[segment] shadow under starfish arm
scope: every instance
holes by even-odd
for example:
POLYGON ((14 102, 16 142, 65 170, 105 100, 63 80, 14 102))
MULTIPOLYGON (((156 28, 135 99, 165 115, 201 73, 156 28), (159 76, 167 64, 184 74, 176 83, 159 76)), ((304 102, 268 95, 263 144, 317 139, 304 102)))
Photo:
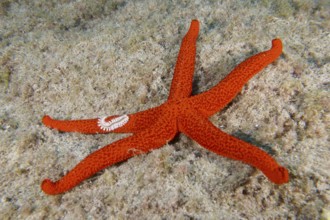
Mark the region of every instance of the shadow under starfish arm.
POLYGON ((207 149, 219 155, 230 158, 230 159, 239 160, 252 166, 260 170, 267 176, 269 180, 277 184, 288 183, 289 177, 287 169, 279 165, 269 154, 255 146, 234 137, 225 133, 213 125, 210 121, 195 110, 192 110, 179 117, 178 122, 179 131, 185 134, 207 149))
POLYGON ((242 89, 245 84, 256 74, 279 57, 282 52, 282 43, 280 39, 273 39, 272 42, 272 47, 270 50, 259 53, 247 59, 241 63, 236 67, 221 81, 215 86, 209 90, 195 96, 191 98, 190 103, 204 115, 208 117, 214 114, 224 108, 242 89))

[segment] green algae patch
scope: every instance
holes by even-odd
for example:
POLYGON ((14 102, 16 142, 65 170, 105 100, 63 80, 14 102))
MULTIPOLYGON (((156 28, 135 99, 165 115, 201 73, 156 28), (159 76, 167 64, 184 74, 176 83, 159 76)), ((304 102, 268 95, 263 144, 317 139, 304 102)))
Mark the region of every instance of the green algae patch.
POLYGON ((5 67, 6 68, 0 69, 0 88, 4 90, 6 90, 8 88, 10 79, 11 72, 9 68, 5 67))

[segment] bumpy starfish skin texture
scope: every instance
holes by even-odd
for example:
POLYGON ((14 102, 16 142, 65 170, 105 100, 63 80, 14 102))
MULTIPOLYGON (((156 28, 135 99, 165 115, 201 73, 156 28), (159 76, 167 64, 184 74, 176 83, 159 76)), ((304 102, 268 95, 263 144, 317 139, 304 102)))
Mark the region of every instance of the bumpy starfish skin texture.
POLYGON ((213 125, 207 118, 225 107, 237 94, 248 80, 265 67, 279 57, 282 52, 282 44, 280 39, 274 39, 270 50, 260 53, 249 58, 240 64, 226 77, 211 89, 195 96, 191 96, 196 50, 196 42, 199 30, 199 24, 198 20, 193 20, 189 29, 182 42, 177 61, 168 100, 160 106, 133 114, 118 116, 120 115, 83 120, 56 120, 46 115, 42 121, 48 127, 65 132, 78 132, 88 134, 107 133, 111 132, 120 133, 132 133, 132 135, 108 145, 96 151, 89 155, 58 181, 54 182, 48 179, 44 180, 41 185, 42 190, 47 194, 53 195, 66 192, 104 168, 127 159, 141 153, 145 153, 158 148, 172 140, 177 133, 181 132, 193 139, 202 146, 219 155, 244 162, 261 170, 268 179, 277 184, 288 183, 289 177, 287 169, 281 166, 269 155, 264 151, 252 145, 223 132, 213 125))

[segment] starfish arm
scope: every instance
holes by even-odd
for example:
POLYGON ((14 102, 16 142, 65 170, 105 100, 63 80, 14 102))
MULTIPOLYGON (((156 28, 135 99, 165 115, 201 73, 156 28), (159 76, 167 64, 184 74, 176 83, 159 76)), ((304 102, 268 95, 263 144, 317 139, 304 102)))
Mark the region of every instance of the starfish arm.
POLYGON ((58 120, 54 119, 47 115, 44 116, 42 120, 43 124, 50 128, 52 128, 64 132, 77 132, 86 134, 107 133, 113 132, 114 133, 135 133, 145 129, 161 115, 161 107, 156 107, 150 109, 133 114, 125 115, 120 116, 116 115, 100 118, 89 119, 77 120, 58 120))
POLYGON ((190 113, 184 115, 184 117, 180 117, 178 121, 179 131, 181 131, 207 149, 215 153, 232 159, 241 161, 257 168, 263 172, 267 176, 269 180, 277 184, 287 183, 289 181, 289 177, 287 169, 281 166, 269 155, 264 151, 255 146, 245 142, 223 132, 216 127, 207 119, 195 112, 191 111, 190 113))
POLYGON ((195 96, 191 98, 190 104, 204 114, 203 115, 208 117, 219 111, 225 107, 241 90, 245 83, 256 74, 279 57, 282 52, 282 44, 280 39, 274 39, 272 42, 272 47, 270 50, 262 52, 251 57, 247 59, 241 63, 229 74, 213 88, 205 92, 195 96))
POLYGON ((174 100, 189 97, 191 93, 192 89, 192 85, 194 69, 195 64, 196 48, 196 41, 198 36, 199 28, 199 24, 198 20, 192 20, 189 30, 183 39, 178 56, 175 68, 172 82, 169 95, 168 100, 174 100))
POLYGON ((148 152, 152 150, 160 147, 172 139, 176 133, 176 126, 173 126, 173 120, 161 120, 155 124, 150 128, 121 140, 117 141, 98 150, 89 155, 58 181, 53 182, 49 179, 44 180, 41 185, 42 190, 47 194, 52 195, 59 194, 67 191, 76 186, 84 180, 90 177, 109 166, 128 159, 136 155, 148 152), (167 125, 162 127, 161 125, 167 125))

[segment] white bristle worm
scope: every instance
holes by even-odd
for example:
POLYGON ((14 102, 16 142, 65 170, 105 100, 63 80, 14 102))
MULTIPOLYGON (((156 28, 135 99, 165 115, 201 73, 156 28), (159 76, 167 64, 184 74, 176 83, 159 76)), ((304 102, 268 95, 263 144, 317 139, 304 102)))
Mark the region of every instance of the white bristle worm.
POLYGON ((106 119, 108 117, 103 117, 99 118, 97 124, 100 128, 101 130, 106 131, 108 132, 116 129, 125 125, 129 120, 129 119, 128 115, 124 115, 116 117, 111 120, 107 122, 106 119))

